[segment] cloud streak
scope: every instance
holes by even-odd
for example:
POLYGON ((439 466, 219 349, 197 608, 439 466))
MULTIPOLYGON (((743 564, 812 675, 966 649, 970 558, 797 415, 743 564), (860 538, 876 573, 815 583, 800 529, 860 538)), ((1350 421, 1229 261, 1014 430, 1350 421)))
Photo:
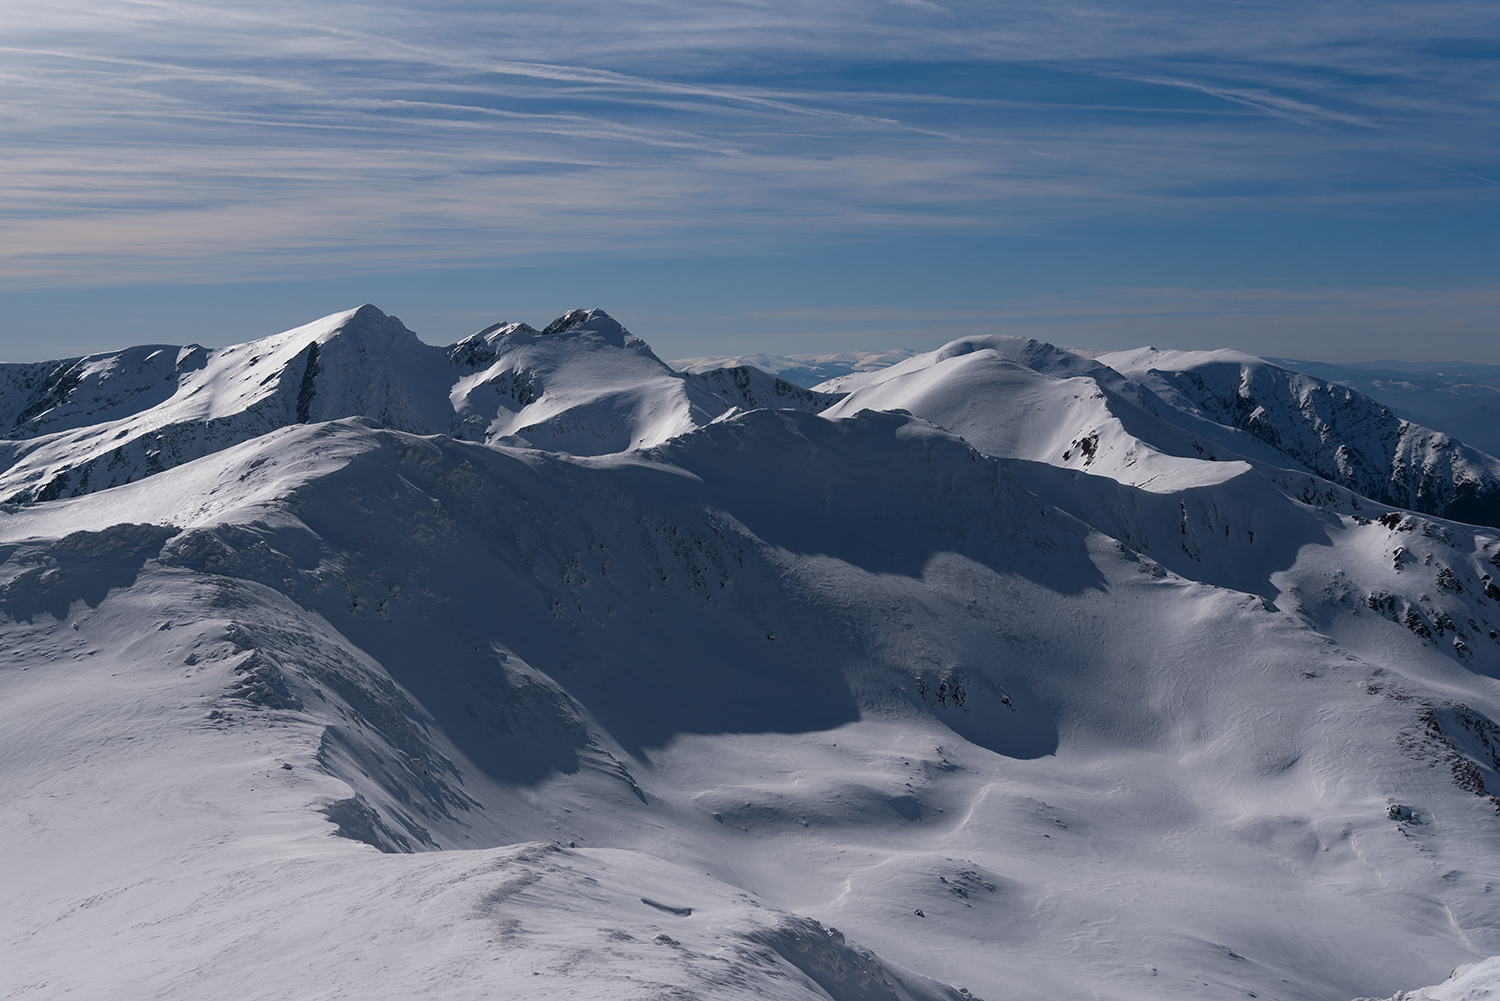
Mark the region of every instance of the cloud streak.
POLYGON ((1495 58, 1444 39, 1489 39, 1500 52, 1500 22, 1491 5, 1461 2, 1194 5, 1154 2, 1105 9, 1077 4, 880 2, 573 2, 493 5, 445 0, 420 7, 382 2, 323 5, 72 1, 45 5, 27 0, 10 11, 0 86, 0 281, 134 280, 164 271, 204 278, 291 276, 306 268, 438 267, 582 250, 675 253, 763 251, 780 243, 1036 230, 1059 218, 1171 219, 1176 214, 1377 210, 1392 205, 1452 206, 1489 187, 1500 144, 1493 130, 1495 58))

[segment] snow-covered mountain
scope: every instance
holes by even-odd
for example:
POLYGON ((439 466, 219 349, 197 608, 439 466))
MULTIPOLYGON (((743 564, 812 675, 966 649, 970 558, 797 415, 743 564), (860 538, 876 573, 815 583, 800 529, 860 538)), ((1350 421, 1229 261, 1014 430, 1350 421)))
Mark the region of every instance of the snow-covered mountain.
POLYGON ((1445 435, 1400 419, 1383 406, 1353 390, 1286 370, 1239 352, 1162 352, 1151 348, 1087 358, 1030 339, 997 336, 965 338, 884 369, 839 377, 816 388, 849 395, 827 413, 835 417, 865 409, 905 409, 960 434, 987 453, 1082 469, 1160 493, 1200 480, 1218 482, 1231 472, 1206 468, 1199 460, 1244 461, 1312 475, 1381 503, 1500 528, 1500 461, 1445 435))
POLYGON ((1416 363, 1393 361, 1335 364, 1297 359, 1267 358, 1272 364, 1353 388, 1390 407, 1394 413, 1414 423, 1446 433, 1495 456, 1500 451, 1500 365, 1457 362, 1432 362, 1416 363))
POLYGON ((1399 418, 1383 405, 1349 387, 1324 381, 1235 351, 1163 351, 1147 348, 1099 356, 1098 360, 1139 381, 1184 410, 1250 433, 1310 471, 1384 503, 1480 524, 1500 525, 1500 461, 1444 434, 1399 418))
POLYGON ((1480 963, 1470 964, 1457 968, 1444 983, 1412 991, 1404 991, 1389 999, 1357 999, 1357 1001, 1487 1001, 1500 995, 1500 956, 1480 963))
MULTIPOLYGON (((68 490, 32 492, 0 511, 0 756, 4 985, 14 997, 842 998, 1387 998, 1499 953, 1500 714, 1500 531, 1396 508, 1323 477, 1256 436, 1108 366, 1029 340, 972 337, 834 386, 831 405, 728 373, 705 381, 672 372, 604 314, 573 312, 541 332, 511 323, 435 349, 369 307, 233 349, 146 349, 6 372, 15 454, 55 456, 30 483, 70 475, 68 490), (151 465, 109 467, 108 442, 165 439, 179 444, 151 465)), ((1490 982, 1493 962, 1431 992, 1490 982)))
POLYGON ((688 379, 665 366, 645 344, 600 310, 572 310, 539 332, 524 323, 498 323, 449 347, 428 346, 398 320, 368 305, 276 335, 220 350, 152 346, 52 363, 0 366, 0 422, 10 428, 0 452, 0 497, 14 503, 73 496, 128 483, 284 426, 362 415, 407 432, 538 447, 584 455, 649 446, 696 427, 746 399, 740 392, 727 401, 715 394, 713 375, 688 379))

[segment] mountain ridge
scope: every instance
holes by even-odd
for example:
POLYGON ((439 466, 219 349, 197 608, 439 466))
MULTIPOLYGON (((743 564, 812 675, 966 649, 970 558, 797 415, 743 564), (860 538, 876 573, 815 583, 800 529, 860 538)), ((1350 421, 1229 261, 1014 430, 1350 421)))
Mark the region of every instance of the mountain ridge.
MULTIPOLYGON (((906 1001, 1008 996, 1162 998, 1391 996, 1500 951, 1500 925, 1490 904, 1500 789, 1500 531, 1382 504, 1300 466, 1245 429, 1217 424, 1113 369, 1035 341, 975 336, 850 381, 833 406, 754 376, 708 381, 668 370, 606 313, 571 311, 553 331, 497 324, 445 349, 422 345, 391 317, 353 311, 214 356, 179 385, 178 424, 228 419, 233 430, 145 476, 93 489, 6 505, 0 515, 0 796, 0 840, 8 849, 0 946, 36 995, 299 997, 354 989, 367 996, 787 998, 906 1001), (539 444, 607 444, 593 454, 539 444)), ((42 433, 63 464, 125 427, 156 435, 152 420, 105 411, 104 430, 42 433)), ((180 352, 135 369, 143 403, 180 352)), ((79 420, 107 392, 76 397, 79 420)))
POLYGON ((0 498, 9 504, 45 501, 129 482, 282 426, 362 415, 416 434, 442 433, 468 440, 499 440, 585 454, 649 446, 754 400, 780 395, 802 406, 821 399, 776 380, 721 379, 717 385, 674 373, 640 340, 600 310, 569 310, 540 332, 523 323, 497 323, 446 348, 425 344, 396 319, 367 304, 267 338, 222 349, 147 347, 47 363, 0 366, 0 414, 11 413, 11 438, 0 446, 0 498))
POLYGON ((1439 432, 1399 418, 1386 407, 1355 390, 1286 369, 1238 352, 1160 352, 1149 350, 1100 356, 1100 360, 1146 381, 1181 407, 1250 433, 1309 470, 1382 503, 1479 524, 1500 523, 1500 461, 1439 432))

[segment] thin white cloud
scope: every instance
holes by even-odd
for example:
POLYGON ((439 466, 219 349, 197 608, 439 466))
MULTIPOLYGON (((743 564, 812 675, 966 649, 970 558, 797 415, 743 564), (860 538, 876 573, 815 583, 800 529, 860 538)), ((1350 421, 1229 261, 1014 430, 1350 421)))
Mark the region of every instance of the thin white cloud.
POLYGON ((949 8, 924 0, 886 0, 886 2, 910 8, 916 10, 949 18, 955 17, 954 12, 949 8))
POLYGON ((376 0, 340 4, 30 0, 9 6, 0 86, 0 279, 68 281, 177 266, 226 275, 296 273, 308 262, 469 263, 566 248, 742 248, 885 233, 1027 231, 1069 214, 1162 219, 1193 213, 1439 203, 1472 196, 1455 184, 1493 187, 1495 89, 1474 61, 1433 55, 1439 34, 1500 38, 1494 7, 1464 0, 1303 5, 1142 3, 1108 8, 1078 4, 835 0, 813 5, 770 0, 563 0, 487 5, 441 1, 419 7, 376 0))

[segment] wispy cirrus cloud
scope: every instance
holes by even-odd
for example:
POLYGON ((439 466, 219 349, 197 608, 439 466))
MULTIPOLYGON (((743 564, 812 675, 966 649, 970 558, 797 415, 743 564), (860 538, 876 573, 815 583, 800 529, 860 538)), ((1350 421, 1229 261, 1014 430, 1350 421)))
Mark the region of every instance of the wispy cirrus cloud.
POLYGON ((842 0, 816 5, 769 2, 388 3, 28 2, 12 5, 0 51, 0 276, 19 281, 134 278, 163 272, 201 279, 294 274, 308 267, 445 266, 574 251, 749 252, 791 242, 1038 231, 1059 218, 1141 219, 1213 212, 1340 212, 1461 203, 1490 181, 1500 148, 1493 128, 1500 22, 1491 5, 1471 2, 1200 5, 1158 2, 1118 5, 842 0))

